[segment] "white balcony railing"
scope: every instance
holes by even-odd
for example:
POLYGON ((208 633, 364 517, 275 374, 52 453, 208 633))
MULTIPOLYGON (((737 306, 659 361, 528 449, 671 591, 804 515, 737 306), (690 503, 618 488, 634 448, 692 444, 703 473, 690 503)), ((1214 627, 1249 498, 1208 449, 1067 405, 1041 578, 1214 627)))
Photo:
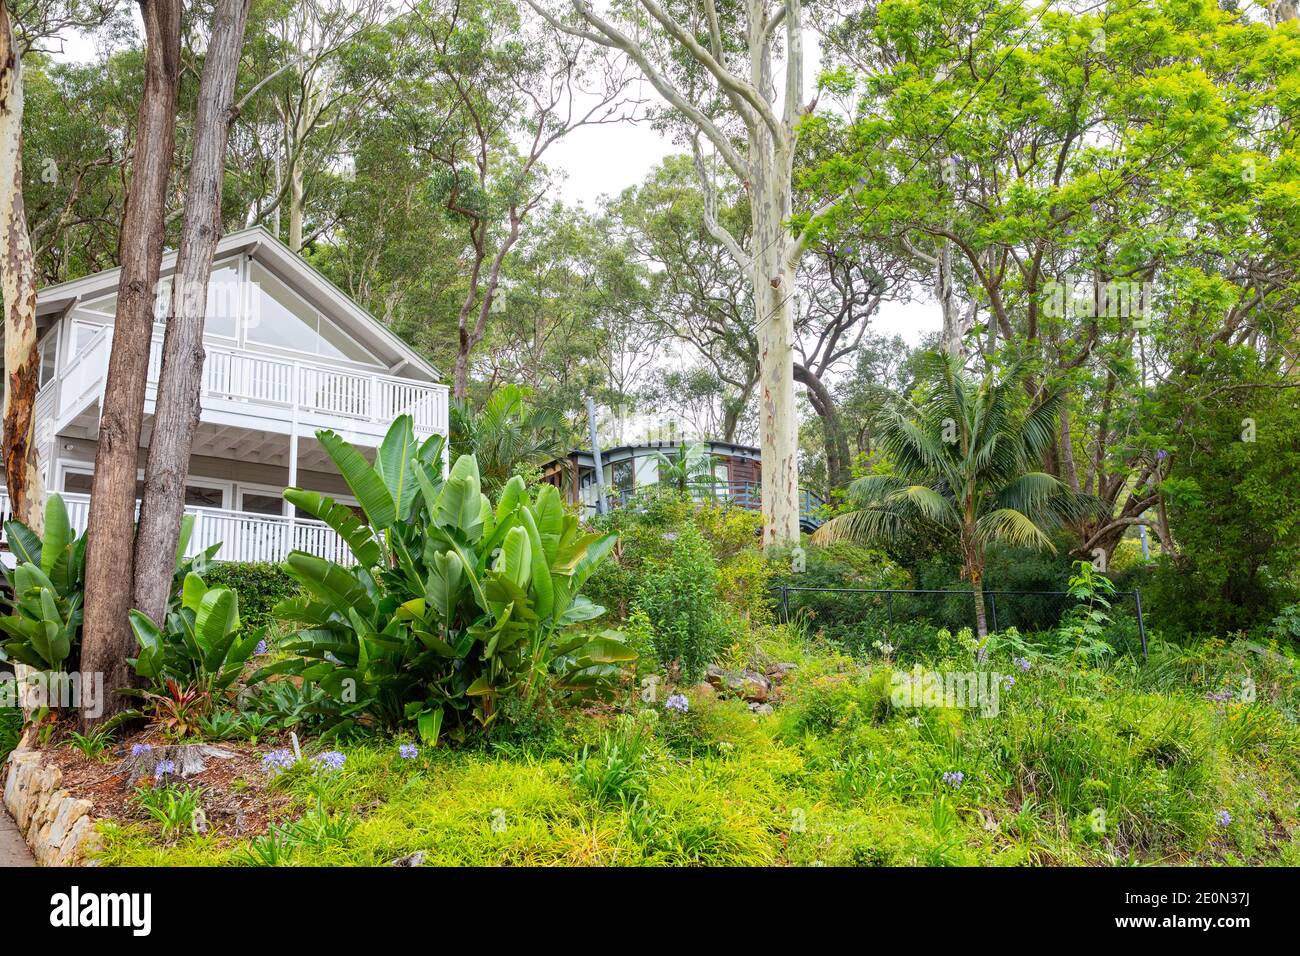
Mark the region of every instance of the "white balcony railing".
MULTIPOLYGON (((345 542, 327 524, 314 520, 215 509, 186 507, 186 513, 194 515, 194 526, 186 556, 198 554, 217 542, 222 545, 215 558, 222 561, 281 562, 291 550, 299 550, 345 564, 351 564, 354 560, 345 542)), ((63 493, 71 523, 78 533, 84 532, 88 521, 89 495, 63 493)), ((6 493, 0 491, 0 510, 5 521, 11 518, 10 500, 6 493)))
MULTIPOLYGON (((208 344, 201 388, 202 399, 229 401, 304 412, 351 423, 372 423, 380 436, 395 417, 410 413, 420 434, 447 433, 448 397, 446 386, 426 384, 392 376, 351 370, 309 361, 273 358, 254 351, 208 344)), ((102 391, 111 349, 112 328, 106 326, 91 339, 79 356, 72 360, 48 389, 57 388, 57 399, 50 399, 57 428, 61 428, 88 407, 102 391)), ((152 341, 147 380, 151 389, 157 385, 161 372, 162 340, 152 341)), ((278 412, 276 417, 290 418, 278 412)))

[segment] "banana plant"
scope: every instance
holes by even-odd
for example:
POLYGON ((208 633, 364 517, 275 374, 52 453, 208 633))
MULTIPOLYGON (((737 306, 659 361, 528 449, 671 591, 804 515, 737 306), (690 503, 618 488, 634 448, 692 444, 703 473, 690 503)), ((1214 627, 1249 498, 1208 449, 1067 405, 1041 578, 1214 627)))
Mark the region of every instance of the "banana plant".
POLYGON ((44 540, 23 522, 12 520, 4 523, 6 538, 17 562, 13 570, 5 574, 12 597, 10 602, 12 613, 0 619, 0 627, 9 637, 0 644, 0 655, 43 671, 59 671, 69 664, 76 667, 81 626, 85 553, 85 536, 78 537, 71 525, 65 504, 59 495, 49 495, 44 513, 45 533, 44 540))
POLYGON ((188 573, 184 580, 178 605, 166 613, 166 629, 160 627, 148 616, 136 610, 130 612, 130 623, 140 648, 139 656, 128 660, 137 674, 149 680, 156 686, 165 686, 170 680, 182 686, 197 686, 214 695, 226 692, 239 676, 262 638, 263 630, 257 629, 241 634, 237 595, 233 590, 223 587, 208 587, 196 573, 188 573))
POLYGON ((285 497, 332 527, 349 545, 358 562, 349 568, 299 551, 289 554, 285 570, 301 584, 305 597, 282 603, 276 612, 302 626, 287 648, 299 656, 259 671, 254 680, 289 674, 320 685, 331 696, 335 721, 365 717, 391 727, 413 722, 424 740, 434 744, 445 729, 461 738, 471 717, 486 727, 496 719, 500 696, 515 692, 531 699, 545 679, 577 691, 612 677, 634 655, 616 632, 574 633, 572 626, 598 618, 604 610, 580 595, 580 589, 615 543, 614 534, 582 534, 577 518, 566 513, 556 488, 544 484, 531 496, 522 478, 510 478, 494 506, 484 493, 474 456, 460 456, 443 478, 440 441, 414 442, 411 421, 403 416, 393 424, 371 463, 358 451, 328 432, 317 433, 371 523, 367 526, 327 496, 290 488, 285 497))
MULTIPOLYGON (((44 539, 20 521, 12 520, 4 523, 5 536, 17 562, 12 572, 6 572, 12 613, 0 618, 0 628, 9 638, 0 641, 0 660, 9 658, 42 671, 74 670, 78 667, 82 618, 86 537, 75 534, 63 498, 53 493, 47 499, 44 515, 44 539)), ((190 559, 183 558, 192 533, 193 516, 187 515, 182 522, 174 587, 177 592, 190 568, 207 563, 221 547, 218 543, 190 559)))

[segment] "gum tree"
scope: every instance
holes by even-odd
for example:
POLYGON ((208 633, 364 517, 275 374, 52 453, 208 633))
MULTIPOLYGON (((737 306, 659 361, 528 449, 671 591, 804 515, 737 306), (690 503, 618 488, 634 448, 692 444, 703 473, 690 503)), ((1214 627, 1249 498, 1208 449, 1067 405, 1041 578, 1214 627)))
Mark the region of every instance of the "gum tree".
POLYGON ((803 5, 799 0, 745 0, 735 3, 640 0, 624 5, 621 16, 605 16, 585 0, 570 0, 567 19, 531 0, 530 4, 561 29, 631 60, 672 110, 671 122, 692 147, 705 202, 704 223, 747 275, 752 290, 759 358, 758 390, 765 547, 799 541, 797 425, 794 384, 794 339, 796 272, 804 251, 804 238, 791 232, 790 223, 796 212, 792 179, 796 152, 796 128, 811 106, 804 102, 803 5), (751 221, 747 242, 743 243, 717 219, 714 170, 720 162, 746 189, 751 221))

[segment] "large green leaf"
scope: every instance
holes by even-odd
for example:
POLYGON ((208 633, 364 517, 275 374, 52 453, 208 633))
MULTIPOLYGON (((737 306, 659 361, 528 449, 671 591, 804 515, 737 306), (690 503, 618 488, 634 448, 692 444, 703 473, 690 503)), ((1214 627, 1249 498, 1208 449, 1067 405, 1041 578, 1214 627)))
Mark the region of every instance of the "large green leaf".
POLYGON ((528 535, 532 557, 532 566, 531 582, 536 595, 536 612, 540 618, 547 618, 554 608, 554 591, 542 539, 530 507, 526 505, 518 509, 522 527, 528 535))
POLYGON ((64 502, 58 494, 50 494, 47 500, 45 510, 45 531, 40 564, 46 575, 52 579, 62 577, 66 571, 66 566, 70 556, 71 545, 75 537, 64 502), (60 565, 64 567, 59 571, 54 570, 60 565))
POLYGON ((26 525, 16 520, 4 522, 5 534, 9 549, 15 556, 19 564, 27 563, 40 566, 42 558, 42 543, 40 537, 26 525))
POLYGON ((532 549, 527 530, 523 526, 513 528, 504 538, 497 562, 496 568, 521 589, 527 588, 532 575, 532 549))
POLYGON ((369 519, 372 527, 383 530, 392 526, 397 516, 397 510, 392 495, 382 478, 359 451, 331 430, 321 430, 316 433, 319 441, 331 458, 369 519))
POLYGON ((405 520, 409 514, 417 491, 416 474, 418 450, 415 439, 413 421, 409 415, 402 415, 393 421, 376 454, 374 468, 386 487, 394 504, 397 520, 405 520))
POLYGON ((382 559, 382 547, 370 528, 358 519, 353 510, 329 497, 315 492, 291 487, 284 492, 285 499, 298 508, 326 524, 343 539, 359 563, 369 567, 379 564, 382 559))

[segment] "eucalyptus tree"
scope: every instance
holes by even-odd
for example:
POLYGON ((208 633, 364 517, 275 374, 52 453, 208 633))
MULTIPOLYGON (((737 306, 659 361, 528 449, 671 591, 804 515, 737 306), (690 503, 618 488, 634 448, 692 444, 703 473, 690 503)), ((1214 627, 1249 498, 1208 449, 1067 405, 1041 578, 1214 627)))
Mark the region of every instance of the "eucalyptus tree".
MULTIPOLYGON (((527 1, 558 27, 632 62, 670 108, 664 119, 692 148, 705 198, 704 223, 748 278, 754 305, 754 333, 758 343, 760 440, 763 462, 764 545, 796 543, 799 536, 797 421, 793 375, 794 315, 792 303, 806 232, 792 233, 791 222, 797 215, 793 182, 797 125, 812 109, 804 99, 804 4, 799 0, 746 0, 734 3, 640 0, 617 7, 607 16, 585 0, 575 0, 546 7, 538 0, 527 1), (741 238, 719 221, 713 173, 720 162, 746 190, 750 215, 748 235, 741 238)), ((821 215, 838 197, 802 215, 821 215)))
POLYGON ((446 221, 465 237, 461 265, 466 277, 457 313, 453 392, 461 400, 467 396, 473 354, 488 333, 507 258, 554 184, 542 161, 552 145, 580 127, 625 121, 634 105, 626 95, 632 79, 594 57, 589 44, 502 0, 420 0, 399 23, 400 39, 409 49, 382 106, 405 130, 411 148, 427 157, 434 168, 432 185, 446 221))
POLYGON ((145 78, 137 120, 137 132, 121 242, 121 264, 114 329, 102 397, 93 483, 87 524, 86 597, 81 674, 88 687, 101 676, 107 694, 102 713, 94 714, 88 701, 83 707, 83 721, 88 723, 111 715, 125 706, 117 692, 132 685, 127 659, 135 643, 128 619, 132 596, 137 468, 156 291, 163 251, 164 223, 175 140, 181 52, 181 3, 177 0, 139 0, 145 33, 145 78))
MULTIPOLYGON (((34 414, 40 364, 37 347, 36 310, 37 275, 36 262, 24 194, 23 130, 24 126, 24 60, 59 38, 63 30, 91 27, 111 14, 112 4, 77 0, 0 0, 0 287, 4 308, 4 336, 3 461, 6 486, 15 516, 39 532, 43 520, 44 492, 38 466, 34 414)), ((57 159, 46 156, 42 169, 58 171, 57 159)))
POLYGON ((1021 389, 1021 368, 1011 367, 998 379, 988 376, 977 382, 963 371, 959 358, 932 352, 923 363, 924 376, 915 399, 901 399, 881 410, 877 425, 878 441, 893 470, 856 479, 848 491, 852 510, 832 518, 817 530, 813 540, 820 543, 848 540, 877 544, 896 539, 909 532, 932 532, 955 538, 962 558, 962 572, 974 591, 978 634, 981 640, 987 635, 983 588, 985 549, 996 542, 1055 551, 1051 530, 1084 518, 1091 504, 1052 475, 1036 469, 1053 443, 1062 396, 1060 392, 1046 392, 1035 405, 1026 408, 1021 389))

